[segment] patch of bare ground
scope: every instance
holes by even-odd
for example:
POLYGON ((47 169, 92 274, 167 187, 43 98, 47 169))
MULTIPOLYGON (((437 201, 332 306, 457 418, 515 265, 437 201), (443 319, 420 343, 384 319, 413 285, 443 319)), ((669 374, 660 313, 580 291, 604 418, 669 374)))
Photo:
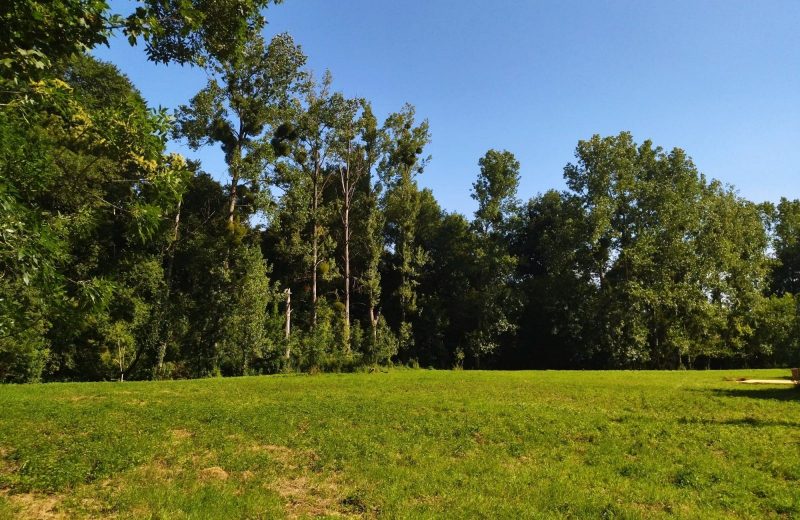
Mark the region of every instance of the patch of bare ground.
POLYGON ((57 509, 63 498, 61 495, 54 495, 30 493, 21 493, 11 494, 4 490, 0 492, 12 506, 16 511, 16 518, 20 520, 36 519, 37 520, 47 520, 64 519, 69 518, 63 513, 57 509))
POLYGON ((320 516, 345 516, 345 512, 341 510, 341 499, 339 490, 336 484, 324 480, 316 481, 304 475, 287 475, 280 478, 270 486, 275 491, 284 499, 287 518, 298 518, 320 516))
POLYGON ((278 445, 256 445, 251 447, 252 450, 267 452, 273 460, 279 464, 278 478, 267 486, 283 498, 286 515, 290 519, 324 516, 351 518, 368 518, 374 516, 360 500, 353 500, 353 495, 347 492, 338 474, 325 472, 318 470, 319 458, 313 450, 300 450, 278 445))
POLYGON ((17 465, 13 461, 8 458, 12 452, 6 448, 0 447, 0 475, 6 475, 14 473, 17 469, 17 465))
POLYGON ((228 479, 229 475, 224 469, 218 466, 214 466, 205 468, 200 471, 200 480, 211 481, 215 480, 219 481, 223 481, 228 479))
POLYGON ((190 438, 195 434, 187 430, 183 429, 174 429, 169 431, 169 432, 173 439, 180 440, 190 438))

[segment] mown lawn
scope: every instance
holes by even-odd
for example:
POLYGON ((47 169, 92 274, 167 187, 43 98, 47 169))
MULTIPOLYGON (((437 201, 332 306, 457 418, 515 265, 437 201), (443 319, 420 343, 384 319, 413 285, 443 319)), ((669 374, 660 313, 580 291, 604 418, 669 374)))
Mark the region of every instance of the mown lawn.
POLYGON ((739 385, 731 380, 741 376, 768 378, 787 376, 788 370, 744 370, 719 372, 446 372, 420 370, 365 374, 255 377, 188 381, 0 386, 0 518, 265 518, 333 516, 408 518, 654 518, 672 516, 688 518, 800 518, 800 391, 791 387, 739 385))

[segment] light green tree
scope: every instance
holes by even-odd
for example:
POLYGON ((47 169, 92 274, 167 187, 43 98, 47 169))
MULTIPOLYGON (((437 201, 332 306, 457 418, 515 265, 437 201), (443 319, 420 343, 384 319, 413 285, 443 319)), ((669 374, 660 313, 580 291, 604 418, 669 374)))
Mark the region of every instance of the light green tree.
POLYGON ((388 244, 392 251, 393 263, 399 274, 400 282, 396 295, 399 301, 400 313, 399 335, 401 349, 410 350, 413 346, 412 320, 417 311, 417 289, 421 266, 426 262, 427 256, 416 240, 417 223, 421 205, 421 193, 415 180, 416 176, 422 173, 429 159, 422 155, 425 147, 430 141, 429 126, 427 120, 415 125, 415 109, 407 104, 401 111, 390 115, 383 125, 384 138, 383 153, 379 166, 379 171, 384 187, 383 205, 386 218, 386 234, 388 244))
POLYGON ((217 143, 224 153, 230 179, 228 217, 230 228, 234 232, 239 181, 248 181, 256 187, 264 178, 265 170, 273 159, 267 136, 270 129, 281 121, 289 109, 293 91, 297 89, 304 76, 302 69, 306 58, 287 33, 275 36, 267 46, 259 35, 253 35, 235 52, 228 53, 225 60, 208 66, 209 80, 206 86, 192 98, 190 104, 181 107, 176 111, 177 126, 176 135, 185 138, 193 149, 217 143))

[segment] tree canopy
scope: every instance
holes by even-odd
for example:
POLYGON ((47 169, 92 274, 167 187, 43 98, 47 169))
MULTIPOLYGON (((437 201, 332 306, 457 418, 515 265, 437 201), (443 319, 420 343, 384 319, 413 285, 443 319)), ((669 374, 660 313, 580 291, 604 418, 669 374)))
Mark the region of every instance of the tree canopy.
POLYGON ((577 141, 574 159, 564 167, 565 188, 518 199, 522 167, 511 151, 490 149, 477 161, 471 193, 478 206, 472 218, 443 210, 430 190, 419 186, 429 162, 430 125, 409 103, 391 114, 376 114, 369 100, 334 91, 330 72, 317 79, 307 65, 307 58, 288 33, 264 37, 266 0, 139 0, 131 14, 122 17, 98 0, 21 0, 0 6, 0 245, 0 382, 171 378, 348 369, 392 363, 443 368, 680 368, 800 363, 798 296, 800 289, 800 201, 783 199, 776 204, 746 201, 734 188, 703 176, 684 149, 665 150, 649 141, 637 143, 629 132, 577 141), (108 42, 113 31, 121 31, 154 62, 204 67, 208 83, 174 111, 152 109, 118 68, 90 57, 88 50, 108 42), (170 136, 196 148, 210 145, 225 157, 226 172, 206 172, 203 165, 169 152, 170 136))

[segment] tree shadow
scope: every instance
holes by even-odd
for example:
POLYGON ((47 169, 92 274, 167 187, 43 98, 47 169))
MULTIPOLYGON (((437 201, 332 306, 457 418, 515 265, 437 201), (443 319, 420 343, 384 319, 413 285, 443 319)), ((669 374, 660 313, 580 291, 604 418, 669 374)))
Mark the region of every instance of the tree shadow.
POLYGON ((788 386, 779 388, 768 386, 760 387, 762 386, 750 385, 747 386, 741 385, 735 388, 715 389, 709 390, 719 397, 732 397, 745 398, 764 399, 782 401, 795 401, 800 403, 800 386, 788 386))
POLYGON ((747 417, 722 419, 704 418, 683 418, 678 420, 678 424, 699 424, 707 426, 740 426, 763 427, 783 427, 800 428, 800 422, 788 420, 765 420, 749 416, 747 417))

